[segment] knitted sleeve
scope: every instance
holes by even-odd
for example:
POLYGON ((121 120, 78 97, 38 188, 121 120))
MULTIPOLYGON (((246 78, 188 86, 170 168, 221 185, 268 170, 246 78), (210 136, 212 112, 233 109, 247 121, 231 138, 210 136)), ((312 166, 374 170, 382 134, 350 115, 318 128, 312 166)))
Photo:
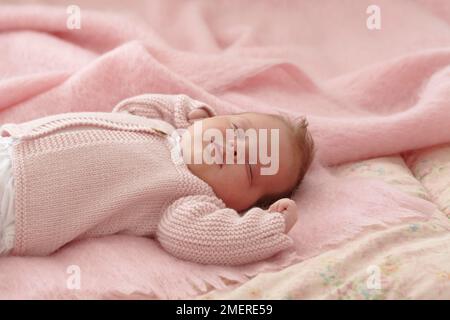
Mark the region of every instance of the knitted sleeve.
POLYGON ((204 264, 229 265, 239 265, 259 261, 268 258, 292 245, 294 241, 284 233, 285 223, 283 216, 277 212, 268 212, 259 208, 253 208, 242 215, 232 209, 224 208, 219 199, 208 196, 189 196, 176 200, 164 213, 159 223, 156 236, 162 247, 171 254, 178 258, 204 264))
POLYGON ((216 114, 215 110, 204 103, 193 99, 186 95, 147 94, 143 94, 126 99, 121 101, 113 108, 112 112, 127 112, 136 115, 159 119, 168 122, 176 128, 186 128, 191 124, 188 120, 188 113, 192 110, 198 108, 204 108, 210 116, 215 116, 216 114))

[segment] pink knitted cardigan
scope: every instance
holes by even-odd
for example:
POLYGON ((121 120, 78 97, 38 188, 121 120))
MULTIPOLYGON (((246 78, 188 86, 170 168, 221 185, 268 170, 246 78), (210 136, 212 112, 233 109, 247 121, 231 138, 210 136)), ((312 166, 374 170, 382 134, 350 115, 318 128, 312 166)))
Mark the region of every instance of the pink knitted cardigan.
POLYGON ((224 205, 209 185, 191 173, 185 164, 171 161, 171 146, 167 138, 171 130, 188 126, 187 113, 194 108, 202 107, 215 114, 211 108, 184 95, 142 95, 122 101, 114 108, 112 113, 98 112, 64 113, 45 117, 19 124, 4 124, 1 135, 10 135, 19 139, 13 148, 13 171, 15 182, 16 237, 13 251, 13 255, 48 255, 72 240, 90 237, 99 237, 118 233, 142 236, 156 237, 164 249, 178 258, 200 263, 233 265, 249 263, 267 258, 293 244, 292 239, 284 233, 284 219, 280 213, 270 213, 254 207, 242 215, 224 205))

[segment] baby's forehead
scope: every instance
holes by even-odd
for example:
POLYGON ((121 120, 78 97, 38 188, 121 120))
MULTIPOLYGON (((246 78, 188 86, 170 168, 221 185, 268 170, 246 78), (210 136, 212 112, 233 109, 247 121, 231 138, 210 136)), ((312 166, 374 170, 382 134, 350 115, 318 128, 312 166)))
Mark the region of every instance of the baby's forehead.
MULTIPOLYGON (((266 132, 268 139, 267 138, 268 148, 272 148, 272 144, 273 140, 270 138, 274 138, 277 140, 279 163, 284 167, 294 168, 299 166, 299 158, 295 147, 296 143, 295 138, 292 134, 288 123, 280 117, 273 114, 249 112, 237 114, 237 116, 244 117, 252 124, 251 129, 268 129, 266 132), (278 129, 275 137, 270 135, 274 133, 273 129, 278 129)), ((283 172, 278 172, 276 176, 282 176, 289 175, 289 173, 283 172)), ((258 135, 258 143, 262 142, 259 140, 260 136, 258 135)), ((277 177, 272 177, 273 179, 277 177)))
MULTIPOLYGON (((243 130, 251 129, 256 131, 257 133, 261 131, 258 130, 264 130, 260 133, 265 133, 270 136, 270 135, 275 134, 278 139, 278 142, 281 148, 286 149, 290 148, 295 145, 295 138, 292 132, 291 128, 288 123, 280 117, 276 115, 272 114, 251 112, 245 112, 232 115, 233 117, 241 119, 241 123, 244 124, 243 130)), ((259 134, 256 134, 256 139, 261 137, 259 134)), ((272 139, 269 139, 269 144, 272 139)))
MULTIPOLYGON (((268 192, 276 189, 285 190, 295 182, 296 173, 294 168, 299 168, 299 158, 295 149, 295 139, 290 133, 289 125, 280 117, 274 114, 251 112, 245 112, 227 115, 238 124, 242 125, 244 130, 255 129, 259 133, 258 129, 266 129, 261 136, 267 136, 267 146, 264 150, 273 156, 278 156, 278 169, 275 174, 259 175, 262 184, 268 188, 268 192), (272 139, 273 129, 277 129, 277 152, 272 152, 272 139)), ((261 167, 267 167, 271 165, 266 163, 261 163, 261 158, 257 155, 256 160, 256 169, 261 174, 261 167)), ((260 150, 260 134, 248 135, 254 139, 258 155, 260 150)))
POLYGON ((240 117, 246 119, 250 123, 252 128, 269 128, 288 129, 289 125, 282 118, 275 114, 264 113, 252 112, 245 112, 241 113, 236 113, 231 116, 240 117))

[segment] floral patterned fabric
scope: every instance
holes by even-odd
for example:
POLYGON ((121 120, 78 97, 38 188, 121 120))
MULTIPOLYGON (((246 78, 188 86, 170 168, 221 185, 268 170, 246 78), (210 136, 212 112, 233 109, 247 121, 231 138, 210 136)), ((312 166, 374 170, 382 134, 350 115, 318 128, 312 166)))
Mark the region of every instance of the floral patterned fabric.
POLYGON ((403 155, 406 162, 414 174, 428 192, 432 201, 436 203, 445 214, 450 218, 450 145, 444 145, 446 146, 441 146, 424 149, 418 151, 406 153, 403 155))
POLYGON ((200 299, 385 299, 450 299, 450 221, 448 216, 450 212, 450 146, 443 148, 434 148, 408 153, 403 155, 373 159, 342 165, 332 170, 337 175, 355 176, 381 179, 412 195, 434 201, 440 207, 428 221, 413 221, 377 230, 315 257, 293 265, 278 272, 261 274, 244 284, 225 291, 212 291, 197 298, 200 299))

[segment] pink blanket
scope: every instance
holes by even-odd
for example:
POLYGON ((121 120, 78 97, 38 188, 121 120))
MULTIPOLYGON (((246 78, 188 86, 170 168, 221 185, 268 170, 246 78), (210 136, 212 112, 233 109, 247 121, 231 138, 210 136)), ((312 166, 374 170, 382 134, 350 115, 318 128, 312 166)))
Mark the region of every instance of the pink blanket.
MULTIPOLYGON (((117 236, 72 243, 50 257, 0 257, 0 298, 187 298, 214 288, 226 288, 225 279, 242 282, 260 272, 279 269, 338 245, 374 228, 408 219, 426 218, 436 207, 431 203, 411 197, 380 182, 364 179, 336 178, 325 167, 345 162, 396 153, 450 141, 450 50, 449 7, 447 1, 376 1, 381 10, 381 30, 368 30, 366 25, 368 1, 291 1, 232 2, 226 1, 164 1, 134 2, 135 14, 116 14, 87 10, 89 2, 77 1, 81 7, 81 29, 69 30, 66 26, 66 7, 2 6, 0 10, 0 123, 23 121, 50 114, 78 111, 109 111, 121 99, 143 93, 184 93, 210 104, 221 113, 246 110, 265 111, 283 110, 295 115, 306 114, 318 148, 317 159, 295 198, 299 205, 299 222, 291 232, 296 246, 266 261, 240 267, 202 266, 178 260, 168 255, 151 239, 117 236), (70 285, 75 273, 79 274, 79 287, 70 285)), ((118 2, 107 3, 114 8, 120 6, 118 2)))

